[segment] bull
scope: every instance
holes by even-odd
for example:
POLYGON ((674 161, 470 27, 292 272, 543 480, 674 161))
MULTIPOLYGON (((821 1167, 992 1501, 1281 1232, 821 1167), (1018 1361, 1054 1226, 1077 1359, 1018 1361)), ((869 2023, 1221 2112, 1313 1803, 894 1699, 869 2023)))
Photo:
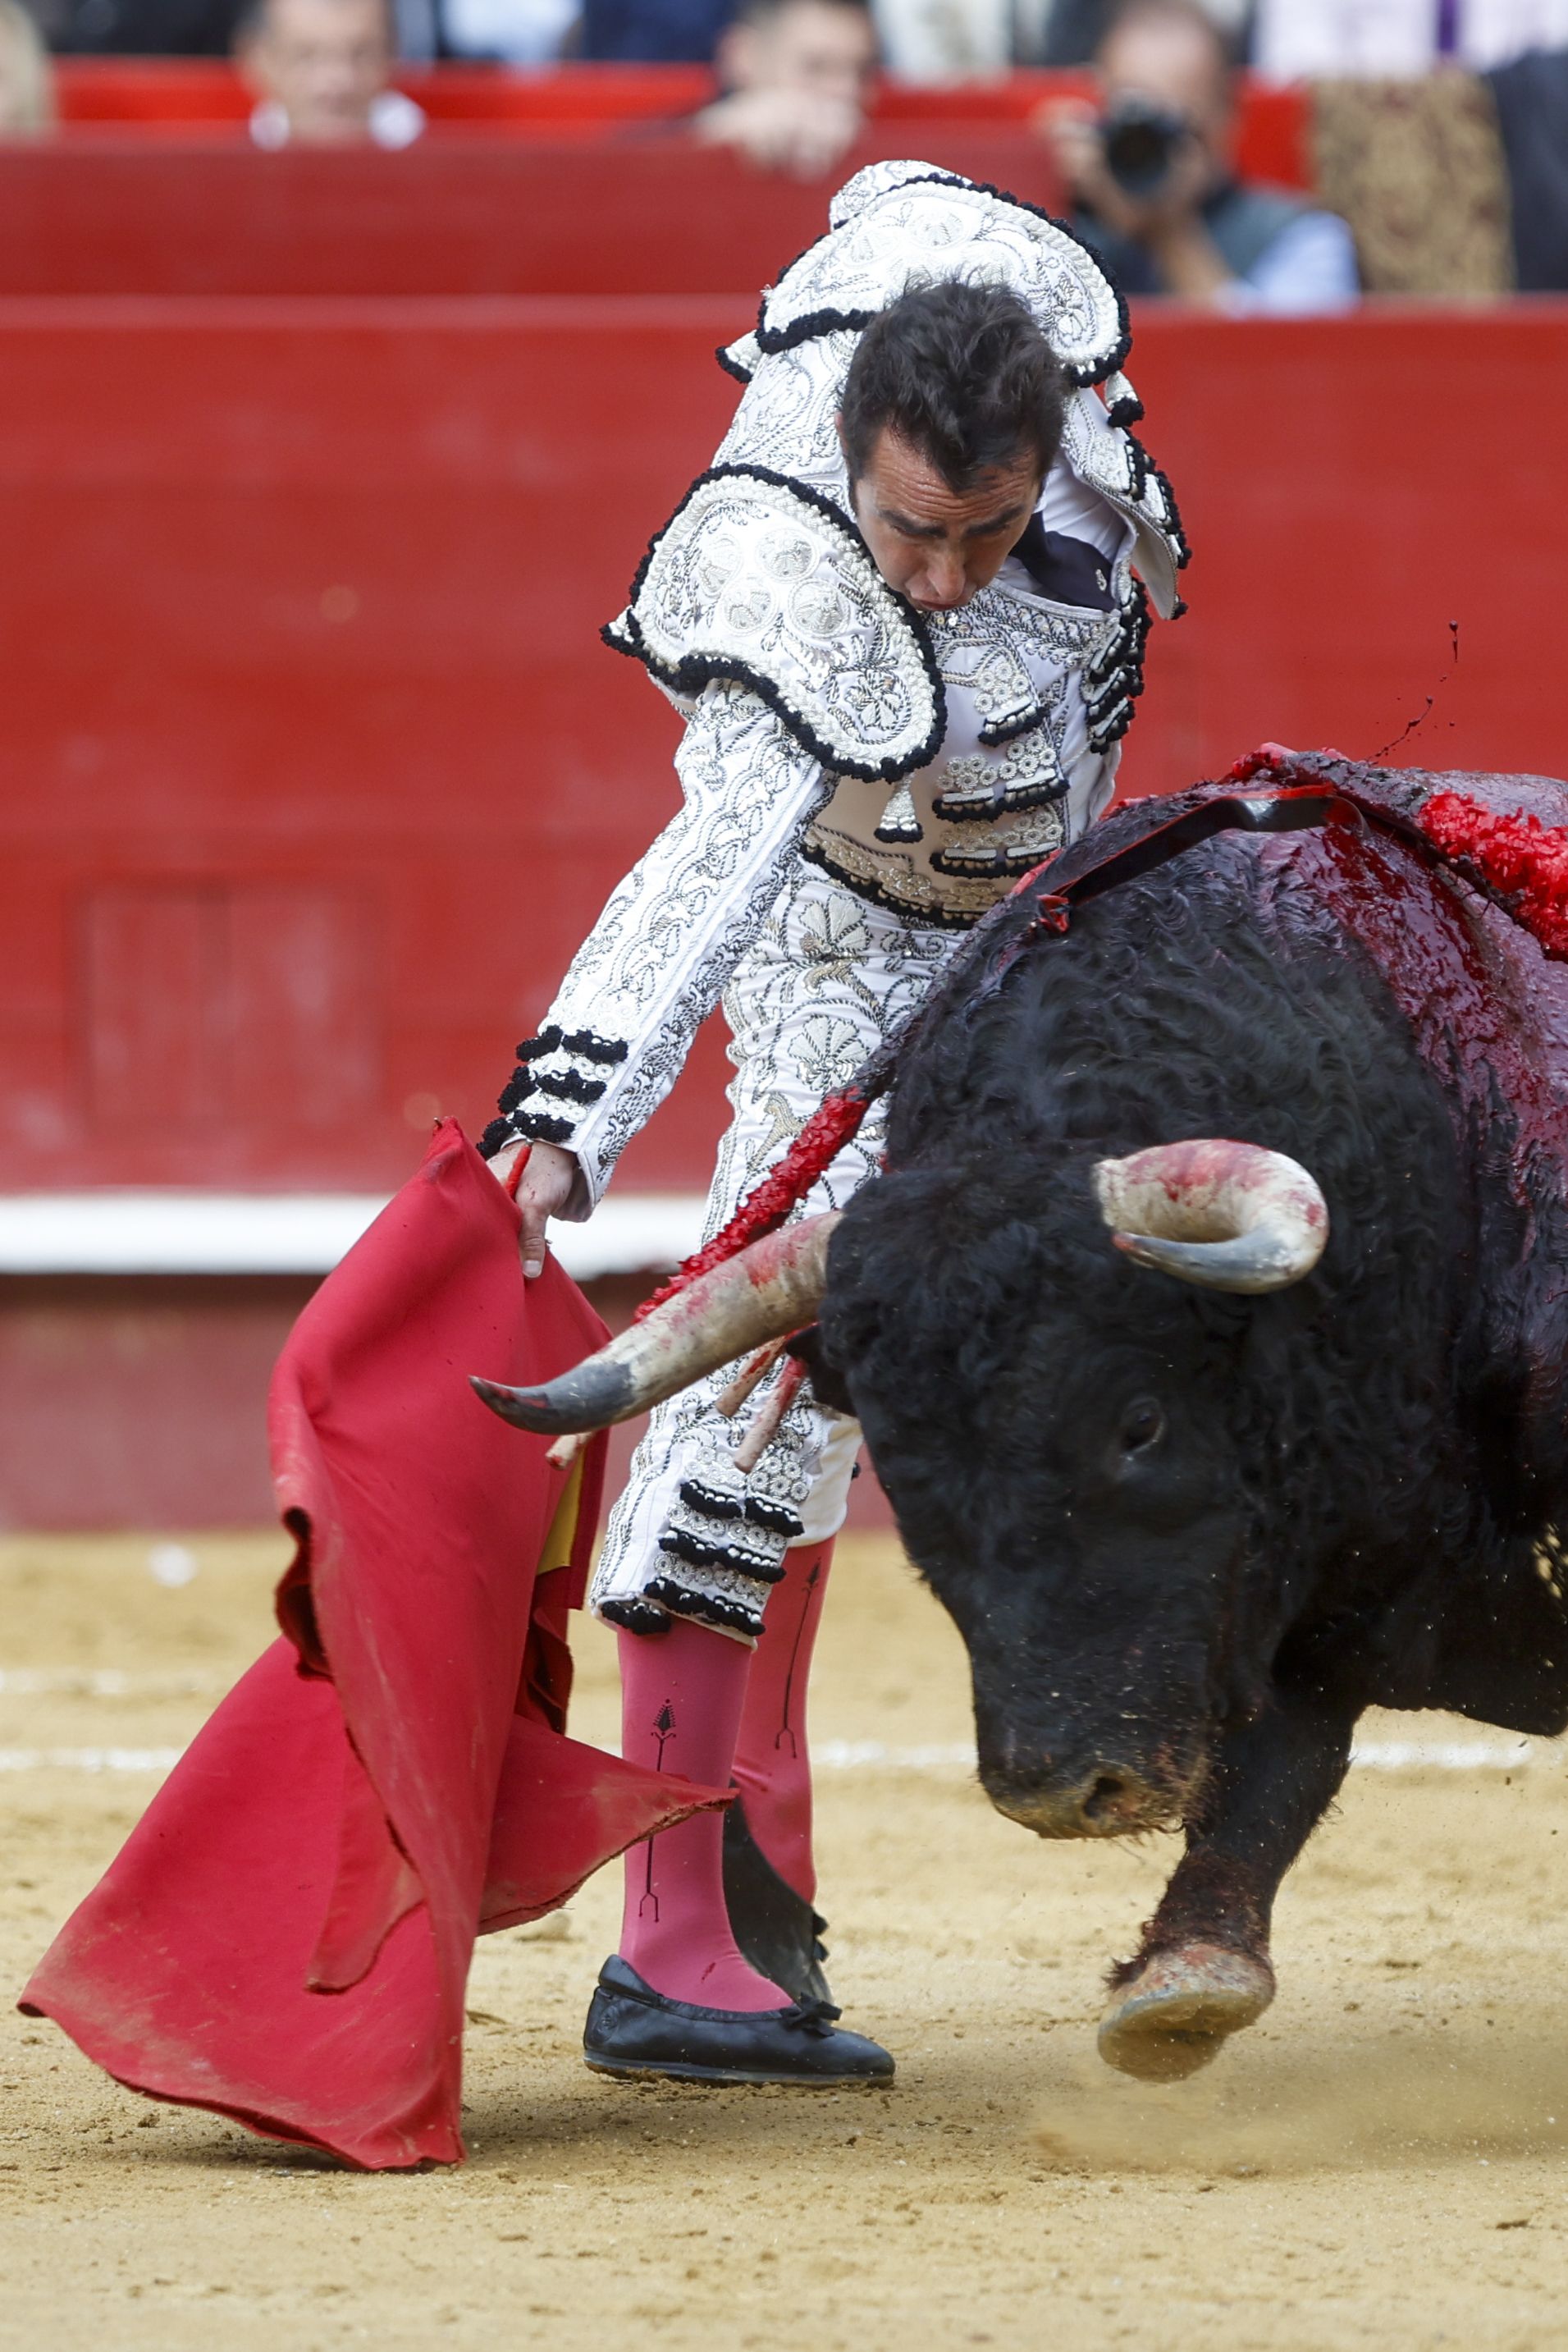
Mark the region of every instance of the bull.
POLYGON ((1568 1368, 1568 982, 1515 920, 1530 890, 1489 884, 1480 854, 1437 856, 1421 813, 1475 792, 1503 823, 1568 821, 1568 789, 1542 780, 1395 775, 1322 757, 1272 763, 1277 796, 1239 803, 1216 787, 1120 811, 984 922, 902 1045, 892 1082, 884 1168, 840 1214, 789 1225, 697 1281, 561 1382, 487 1398, 526 1425, 559 1431, 621 1419, 774 1334, 792 1333, 820 1395, 858 1417, 910 1557, 959 1629, 972 1666, 979 1777, 994 1806, 1042 1838, 1103 1838, 1179 1829, 1186 1846, 1134 1957, 1115 1969, 1099 2046, 1110 2063, 1146 2077, 1190 2073, 1273 1998, 1270 1917, 1281 1881, 1339 1790, 1363 1710, 1443 1708, 1531 1735, 1568 1726, 1568 1616, 1559 1529, 1568 1481, 1563 1388, 1568 1368))

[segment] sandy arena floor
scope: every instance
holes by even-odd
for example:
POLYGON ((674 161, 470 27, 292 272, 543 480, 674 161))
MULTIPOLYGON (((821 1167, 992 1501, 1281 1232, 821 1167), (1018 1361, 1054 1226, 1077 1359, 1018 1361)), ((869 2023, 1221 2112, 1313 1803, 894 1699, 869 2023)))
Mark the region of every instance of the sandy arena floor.
MULTIPOLYGON (((466 2169, 434 2176, 363 2178, 118 2090, 49 2026, 0 2012, 0 2346, 68 2352, 495 2347, 499 2342, 868 2351, 980 2345, 1215 2352, 1557 2347, 1568 2333, 1568 2003, 1563 1979, 1568 1783, 1554 1750, 1430 1717, 1369 1724, 1374 1750, 1283 1896, 1275 1945, 1282 1993, 1270 2016, 1196 2082, 1152 2092, 1111 2074, 1092 2055, 1101 1971, 1155 1901, 1166 1849, 1046 1849, 990 1811, 960 1759, 970 1733, 960 1645, 886 1544, 845 1547, 816 1693, 822 1857, 836 1989, 852 2020, 894 2048, 901 2079, 886 2095, 632 2090, 591 2078, 575 2051, 593 1971, 612 1940, 616 1874, 605 1873, 560 1920, 481 1944, 471 1980, 466 2169), (1409 1763, 1391 1743, 1420 1738, 1436 1759, 1409 1763)), ((12 1988, 117 1847, 175 1748, 265 1641, 280 1540, 192 1539, 193 1580, 158 1582, 146 1541, 14 1540, 0 1548, 0 1958, 12 1988)), ((613 1734, 612 1656, 602 1635, 584 1630, 578 1732, 613 1734)))

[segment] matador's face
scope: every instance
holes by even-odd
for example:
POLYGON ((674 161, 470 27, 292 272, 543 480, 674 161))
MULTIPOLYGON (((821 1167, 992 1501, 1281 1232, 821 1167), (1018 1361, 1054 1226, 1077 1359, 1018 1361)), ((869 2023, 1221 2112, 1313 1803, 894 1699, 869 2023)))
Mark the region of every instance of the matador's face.
POLYGON ((1041 476, 1032 453, 1007 467, 988 471, 966 491, 954 490, 929 457, 886 427, 874 440, 863 473, 851 485, 856 517, 873 558, 887 583, 923 612, 941 612, 964 605, 992 581, 1025 529, 1040 494, 1041 476))

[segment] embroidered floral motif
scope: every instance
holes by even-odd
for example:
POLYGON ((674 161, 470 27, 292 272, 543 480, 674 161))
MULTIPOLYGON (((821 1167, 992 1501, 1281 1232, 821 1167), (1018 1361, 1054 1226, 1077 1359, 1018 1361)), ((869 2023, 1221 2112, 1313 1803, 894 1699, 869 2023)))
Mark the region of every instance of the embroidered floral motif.
POLYGON ((837 414, 858 334, 843 331, 765 360, 754 355, 750 383, 715 459, 716 466, 760 466, 802 478, 828 493, 848 512, 848 491, 837 427, 837 414))
POLYGON ((685 794, 685 806, 615 892, 568 972, 550 1016, 514 1079, 526 1092, 512 1098, 510 1132, 570 1146, 584 1173, 582 1213, 598 1198, 622 1148, 674 1084, 695 1034, 777 898, 802 825, 824 795, 821 768, 756 698, 735 685, 716 685, 701 698, 676 758, 685 794), (538 1093, 550 1077, 561 1079, 560 1094, 584 1105, 576 1122, 539 1113, 538 1093), (618 1069, 614 1085, 604 1084, 608 1066, 618 1069))
POLYGON ((564 1147, 572 1140, 573 1124, 570 1119, 525 1109, 512 1113, 509 1124, 509 1132, 502 1140, 517 1138, 533 1142, 546 1142, 564 1147))
POLYGON ((1009 284, 1028 302, 1075 383, 1092 383, 1121 366, 1129 344, 1125 309, 1097 260, 1066 226, 1009 196, 923 163, 877 165, 851 181, 833 202, 829 233, 789 267, 763 298, 755 340, 765 354, 835 330, 862 327, 907 288, 936 277, 1009 284))
MULTIPOLYGON (((957 944, 955 938, 887 916, 798 864, 724 996, 733 1038, 735 1120, 721 1147, 705 1230, 716 1234, 775 1162, 831 1087, 843 1083, 875 1045, 923 1001, 957 944)), ((712 1409, 734 1369, 727 1366, 654 1413, 626 1492, 612 1515, 594 1584, 593 1605, 615 1622, 650 1606, 747 1633, 759 1628, 771 1563, 810 1525, 808 1507, 831 1440, 847 1477, 843 1439, 853 1428, 801 1391, 751 1474, 737 1471, 733 1454, 748 1414, 730 1423, 712 1409), (737 1563, 737 1546, 754 1561, 749 1572, 737 1563)), ((875 1166, 881 1140, 881 1107, 873 1107, 863 1128, 830 1167, 803 1203, 806 1214, 841 1205, 875 1166)))
POLYGON ((917 843, 923 836, 923 831, 911 791, 906 781, 898 786, 889 799, 883 814, 875 828, 876 839, 889 843, 917 843))
POLYGON ((981 715, 981 741, 998 746, 1038 728, 1055 706, 1061 690, 1061 675, 1081 671, 1115 635, 1115 619, 1104 614, 1051 605, 994 584, 977 594, 969 604, 941 616, 942 626, 933 628, 933 646, 944 686, 967 688, 981 715))
POLYGON ((917 615, 884 583, 853 526, 839 507, 804 485, 757 467, 725 467, 703 476, 652 546, 626 612, 608 633, 612 643, 642 659, 666 686, 688 695, 720 677, 747 684, 777 711, 802 746, 841 773, 891 781, 930 760, 946 721, 940 683, 917 615))
POLYGON ((1062 844, 1067 831, 1060 806, 1046 805, 1028 813, 1010 824, 983 823, 956 825, 932 854, 931 864, 942 875, 989 877, 994 879, 1011 879, 1029 870, 1062 844))
POLYGON ((839 832, 818 822, 809 828, 801 851, 802 857, 875 904, 929 924, 967 929, 996 903, 995 883, 946 878, 914 858, 891 850, 875 852, 852 835, 839 832))
POLYGON ((1115 631, 1084 670, 1089 742, 1103 752, 1124 733, 1132 721, 1134 701, 1144 689, 1143 655, 1151 625, 1147 594, 1140 583, 1123 568, 1119 580, 1119 611, 1115 631))
POLYGON ((1010 743, 998 758, 969 755, 950 761, 933 803, 936 813, 946 819, 998 818, 1006 814, 1044 805, 1066 796, 1071 788, 1051 735, 1043 723, 1010 743))
POLYGON ((1138 526, 1138 561, 1159 611, 1168 618, 1180 608, 1176 577, 1191 556, 1170 484, 1129 432, 1111 420, 1094 394, 1082 393, 1067 404, 1061 453, 1076 477, 1138 526))
POLYGON ((678 1506, 685 1517, 674 1517, 658 1541, 660 1550, 694 1567, 727 1570, 767 1586, 783 1580, 783 1555, 787 1547, 782 1535, 753 1539, 738 1537, 727 1529, 721 1541, 710 1529, 706 1519, 678 1506))
MULTIPOLYGON (((973 923, 1015 879, 1081 826, 1107 782, 1101 762, 1105 745, 1127 722, 1107 711, 1103 741, 1084 725, 1082 679, 1106 664, 1136 632, 1137 612, 1119 609, 1108 613, 1060 606, 997 583, 933 627, 933 645, 952 712, 968 711, 971 743, 977 718, 981 749, 960 753, 909 780, 909 800, 894 802, 867 835, 855 821, 854 785, 842 785, 809 828, 802 855, 860 892, 923 921, 952 926, 973 923)), ((1114 668, 1104 688, 1129 715, 1129 673, 1114 668)), ((1129 598, 1139 593, 1124 562, 1115 575, 1129 598)))
POLYGON ((1125 373, 1116 373, 1106 378, 1102 387, 1108 420, 1113 425, 1129 426, 1140 421, 1145 414, 1144 404, 1125 373))

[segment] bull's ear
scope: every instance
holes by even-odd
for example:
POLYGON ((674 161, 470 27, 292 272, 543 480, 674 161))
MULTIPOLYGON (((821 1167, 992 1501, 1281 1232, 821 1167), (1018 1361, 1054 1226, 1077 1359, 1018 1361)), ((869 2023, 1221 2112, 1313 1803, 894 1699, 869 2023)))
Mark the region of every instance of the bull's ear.
POLYGON ((805 1364, 816 1400, 831 1410, 852 1416, 854 1410, 841 1371, 828 1355, 821 1324, 814 1324, 796 1335, 788 1344, 788 1352, 805 1364))

